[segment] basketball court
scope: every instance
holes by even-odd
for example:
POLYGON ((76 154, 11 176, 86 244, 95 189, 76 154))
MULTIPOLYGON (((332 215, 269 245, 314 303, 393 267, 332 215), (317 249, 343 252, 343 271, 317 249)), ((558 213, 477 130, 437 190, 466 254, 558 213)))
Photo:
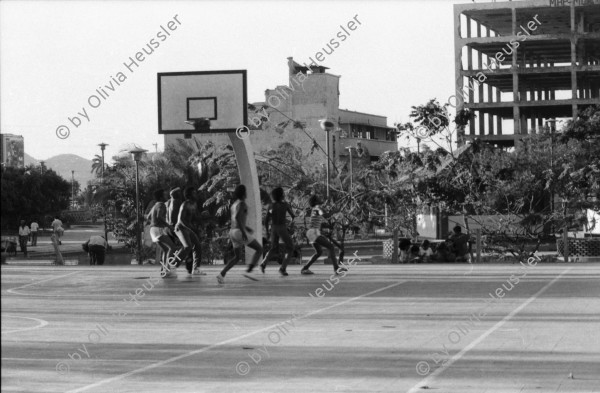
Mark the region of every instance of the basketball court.
POLYGON ((182 271, 176 279, 160 280, 157 266, 96 267, 2 267, 2 392, 414 392, 430 389, 437 392, 600 392, 600 264, 539 264, 522 273, 517 265, 384 265, 356 265, 337 282, 331 278, 331 266, 317 265, 314 276, 300 276, 298 267, 290 267, 290 277, 280 277, 274 265, 258 283, 242 278, 243 266, 232 269, 225 285, 217 285, 218 267, 207 267, 208 276, 189 276, 182 271), (490 303, 483 301, 504 285, 504 296, 490 303), (521 277, 518 283, 508 288, 509 277, 521 277))
MULTIPOLYGON (((345 276, 333 277, 331 266, 317 265, 314 276, 300 276, 298 266, 289 267, 290 277, 281 277, 273 264, 257 283, 242 277, 243 266, 235 267, 227 276, 225 285, 218 285, 216 277, 221 267, 206 267, 207 276, 189 276, 180 268, 179 277, 161 280, 157 266, 32 267, 2 266, 2 392, 415 392, 430 389, 437 392, 600 392, 600 264, 542 264, 523 270, 517 265, 354 265, 345 276)), ((246 71, 158 73, 158 129, 161 134, 227 133, 235 152, 242 184, 248 187, 249 224, 256 238, 262 238, 258 182, 253 150, 248 138, 239 137, 247 122, 246 71)))

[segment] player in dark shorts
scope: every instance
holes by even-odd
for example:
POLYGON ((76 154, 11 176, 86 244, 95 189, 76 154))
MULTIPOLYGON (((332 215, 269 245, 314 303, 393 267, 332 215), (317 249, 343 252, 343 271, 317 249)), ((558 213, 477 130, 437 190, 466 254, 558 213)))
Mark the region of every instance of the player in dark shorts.
POLYGON ((193 229, 192 221, 196 220, 198 216, 197 210, 197 206, 195 198, 195 191, 193 187, 187 187, 184 192, 184 196, 186 199, 182 204, 179 211, 178 220, 175 228, 175 232, 183 247, 179 254, 179 258, 185 261, 191 252, 193 252, 193 263, 186 262, 186 268, 189 274, 194 275, 206 275, 199 270, 200 262, 201 242, 197 235, 193 229))
POLYGON ((326 237, 321 234, 321 227, 325 220, 325 214, 320 207, 321 203, 316 195, 314 195, 309 199, 309 204, 311 208, 311 214, 309 228, 306 235, 316 252, 302 269, 301 274, 307 275, 314 274, 309 268, 322 254, 322 248, 325 247, 328 251, 329 257, 332 262, 335 274, 341 271, 347 271, 347 269, 338 265, 335 254, 335 249, 333 245, 326 237))
POLYGON ((286 222, 286 213, 290 215, 293 221, 295 217, 290 206, 284 200, 284 191, 281 187, 277 187, 272 191, 271 195, 273 203, 267 213, 265 225, 267 229, 267 237, 269 234, 268 229, 269 220, 272 219, 270 240, 271 242, 271 247, 260 266, 263 273, 265 272, 266 266, 269 260, 279 249, 279 240, 280 238, 285 242, 286 251, 282 265, 279 271, 281 275, 288 276, 286 269, 294 250, 294 244, 288 232, 286 222))
POLYGON ((235 266, 241 257, 242 248, 246 246, 254 250, 255 252, 244 276, 253 280, 258 280, 251 273, 258 263, 259 259, 262 255, 263 249, 259 242, 249 235, 253 230, 246 226, 246 222, 248 213, 248 208, 245 202, 246 196, 246 187, 242 184, 237 186, 234 192, 234 196, 235 200, 231 207, 231 221, 230 238, 234 247, 234 257, 229 261, 221 272, 217 277, 219 284, 224 284, 226 273, 234 266, 235 266))
POLYGON ((178 258, 174 254, 177 248, 175 244, 169 235, 169 230, 172 228, 165 219, 167 210, 165 205, 166 193, 164 189, 155 190, 154 197, 156 202, 148 215, 150 222, 150 234, 152 241, 158 245, 162 251, 163 257, 161 263, 161 278, 170 277, 176 275, 176 268, 178 258))

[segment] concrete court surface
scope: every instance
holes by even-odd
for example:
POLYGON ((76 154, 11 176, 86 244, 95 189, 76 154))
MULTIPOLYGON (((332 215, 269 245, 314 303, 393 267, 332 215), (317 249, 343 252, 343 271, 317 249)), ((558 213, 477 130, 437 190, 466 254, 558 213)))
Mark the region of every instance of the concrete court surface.
POLYGON ((2 392, 343 392, 600 392, 600 264, 554 263, 525 268, 518 265, 356 265, 338 282, 330 280, 331 266, 317 265, 313 276, 300 276, 298 266, 289 267, 290 277, 280 277, 274 264, 258 282, 242 277, 243 267, 238 265, 228 274, 225 286, 216 283, 217 266, 205 268, 209 275, 192 277, 180 270, 178 279, 160 279, 157 266, 2 267, 2 392))

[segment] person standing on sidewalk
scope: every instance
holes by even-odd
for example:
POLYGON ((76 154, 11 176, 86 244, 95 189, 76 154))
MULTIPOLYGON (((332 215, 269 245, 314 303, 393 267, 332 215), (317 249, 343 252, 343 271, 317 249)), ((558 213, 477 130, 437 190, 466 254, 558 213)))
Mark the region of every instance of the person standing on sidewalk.
POLYGON ((29 238, 30 232, 30 231, 29 227, 25 224, 25 220, 21 220, 20 222, 19 231, 19 242, 21 250, 24 254, 25 258, 26 257, 28 256, 27 249, 27 243, 29 238))
POLYGON ((279 271, 282 276, 288 276, 286 269, 294 250, 294 244, 288 232, 286 222, 286 215, 289 213, 293 222, 295 217, 288 203, 284 202, 284 191, 282 187, 277 187, 272 191, 271 195, 273 203, 267 213, 265 221, 265 226, 267 229, 267 236, 269 236, 269 220, 272 220, 270 241, 271 239, 271 247, 264 258, 260 266, 262 272, 264 273, 268 262, 275 252, 279 252, 279 241, 280 237, 284 241, 286 250, 283 262, 279 271))
POLYGON ((37 246, 37 239, 38 235, 39 225, 36 221, 37 220, 33 220, 30 227, 31 233, 31 246, 37 246))
POLYGON ((62 245, 61 239, 62 235, 64 232, 63 224, 61 220, 60 220, 58 216, 55 216, 55 218, 51 225, 53 229, 53 232, 56 237, 58 245, 62 245))

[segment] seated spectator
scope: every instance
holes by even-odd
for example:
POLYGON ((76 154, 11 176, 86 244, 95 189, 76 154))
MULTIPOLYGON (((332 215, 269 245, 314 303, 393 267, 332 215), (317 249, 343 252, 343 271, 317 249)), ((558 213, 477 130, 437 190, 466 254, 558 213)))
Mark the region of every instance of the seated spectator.
POLYGON ((410 256, 409 254, 410 262, 412 262, 416 263, 420 262, 419 251, 420 250, 419 246, 415 244, 410 247, 410 256))
POLYGON ((453 232, 448 238, 453 242, 454 247, 453 251, 456 255, 456 262, 470 262, 470 258, 471 246, 470 237, 466 234, 462 234, 462 228, 458 225, 454 227, 453 232))
POLYGON ((420 248, 419 249, 419 255, 421 262, 423 262, 427 263, 431 261, 431 257, 434 255, 433 252, 432 248, 430 247, 430 243, 428 240, 424 240, 420 248))
POLYGON ((435 260, 435 261, 440 262, 454 262, 455 260, 455 256, 450 250, 447 243, 446 242, 444 243, 440 243, 437 248, 434 257, 431 258, 435 260))
POLYGON ((401 263, 408 263, 409 259, 409 252, 411 245, 411 241, 408 239, 402 239, 399 243, 400 256, 399 261, 401 263))

